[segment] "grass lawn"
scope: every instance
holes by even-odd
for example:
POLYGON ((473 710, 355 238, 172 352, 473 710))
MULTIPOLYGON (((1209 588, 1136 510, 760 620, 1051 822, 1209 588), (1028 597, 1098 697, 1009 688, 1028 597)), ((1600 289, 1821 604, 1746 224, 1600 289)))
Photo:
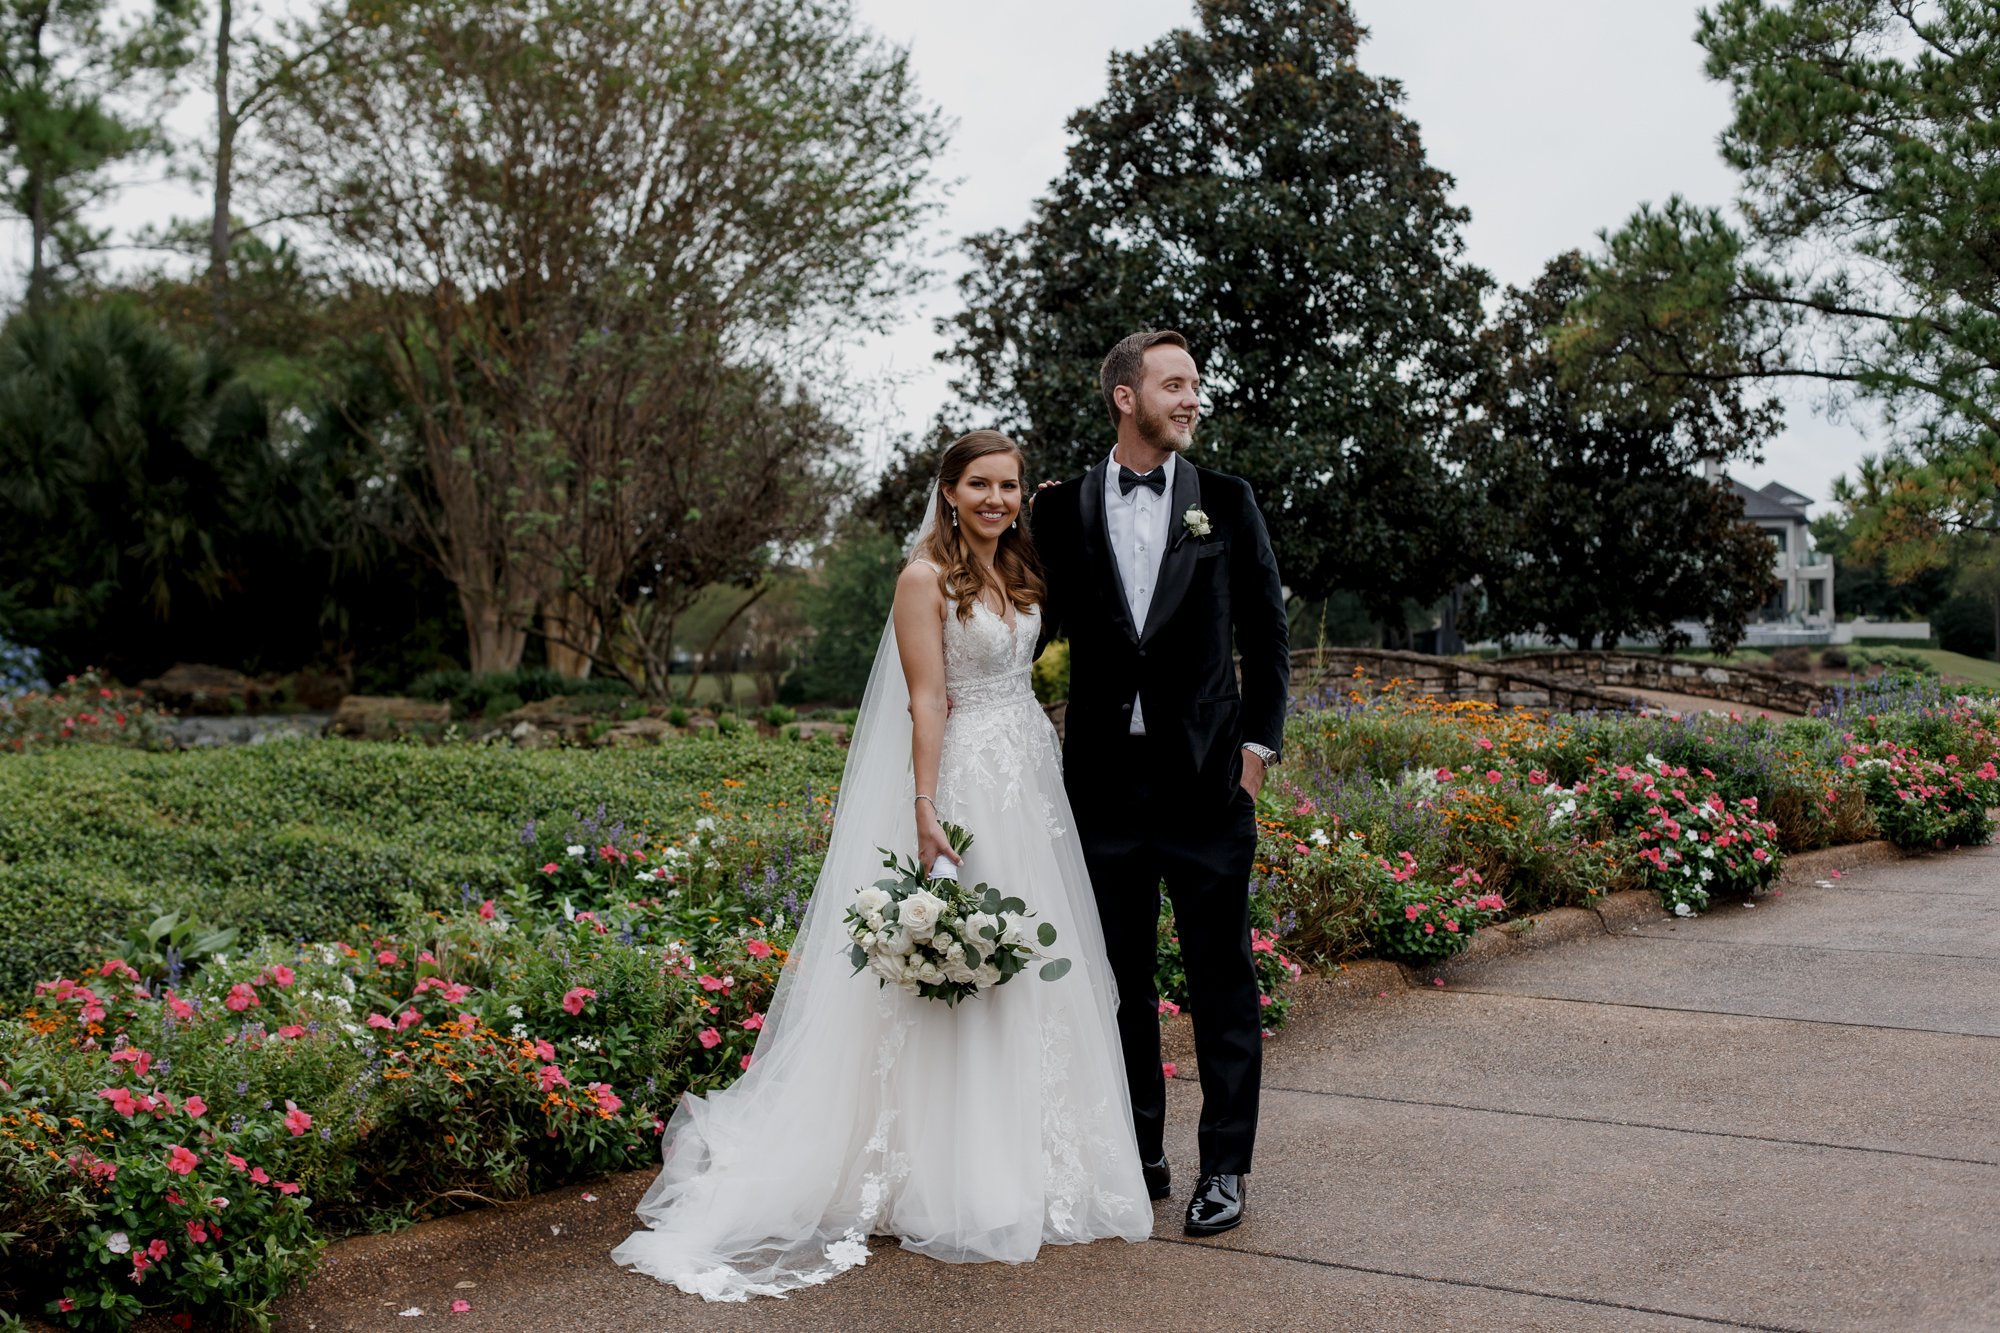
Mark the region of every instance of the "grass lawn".
POLYGON ((2000 687, 2000 663, 1944 650, 1919 648, 1909 650, 1933 663, 1945 678, 1974 684, 2000 687))

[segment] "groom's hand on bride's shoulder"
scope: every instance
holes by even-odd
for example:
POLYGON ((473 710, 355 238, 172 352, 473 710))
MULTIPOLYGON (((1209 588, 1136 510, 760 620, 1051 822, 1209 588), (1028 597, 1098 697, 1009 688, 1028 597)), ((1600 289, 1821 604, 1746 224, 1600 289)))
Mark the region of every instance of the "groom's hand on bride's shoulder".
POLYGON ((1034 492, 1028 498, 1028 508, 1032 511, 1034 502, 1041 492, 1061 484, 1053 480, 1044 480, 1038 484, 1034 492))

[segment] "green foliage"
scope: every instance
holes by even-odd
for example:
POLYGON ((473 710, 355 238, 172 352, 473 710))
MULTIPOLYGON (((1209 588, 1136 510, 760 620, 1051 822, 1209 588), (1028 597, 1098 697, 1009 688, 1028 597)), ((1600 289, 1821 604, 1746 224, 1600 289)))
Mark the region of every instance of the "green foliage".
POLYGON ((801 593, 802 609, 812 637, 783 687, 785 701, 854 704, 861 699, 887 622, 902 561, 902 540, 871 526, 855 521, 844 526, 827 549, 817 575, 801 593))
MULTIPOLYGON (((1465 212, 1448 198, 1449 178, 1426 161, 1397 84, 1365 73, 1356 62, 1363 29, 1342 0, 1219 0, 1199 6, 1199 27, 1171 32, 1135 54, 1113 56, 1106 95, 1071 118, 1068 160, 1025 228, 971 239, 972 270, 959 284, 966 309, 949 322, 966 415, 1016 433, 1044 476, 1071 475, 1102 458, 1112 434, 1095 372, 1112 344, 1140 327, 1176 327, 1189 337, 1203 373, 1208 425, 1196 446, 1199 461, 1248 478, 1271 515, 1277 560, 1295 594, 1318 600, 1336 587, 1359 590, 1378 620, 1400 625, 1405 598, 1433 599, 1463 572, 1460 536, 1472 498, 1434 448, 1468 375, 1485 276, 1461 260, 1465 212)), ((884 483, 887 498, 922 493, 932 452, 915 445, 884 483)))
POLYGON ((364 745, 333 740, 156 755, 94 747, 0 761, 0 993, 16 993, 76 962, 101 930, 120 934, 154 920, 153 903, 187 904, 200 919, 285 938, 335 938, 354 921, 390 918, 405 897, 433 905, 499 895, 526 878, 507 841, 527 816, 561 819, 608 804, 631 812, 631 828, 680 829, 702 816, 752 815, 764 831, 757 849, 733 841, 721 858, 730 878, 811 853, 823 836, 818 803, 838 782, 846 752, 835 746, 791 745, 692 736, 662 747, 632 750, 524 752, 506 749, 364 745), (91 924, 86 939, 54 904, 72 904, 91 924))
POLYGON ((1070 662, 1068 640, 1057 640, 1049 645, 1035 661, 1031 672, 1034 691, 1038 700, 1046 706, 1068 700, 1070 684, 1070 662))
POLYGON ((557 697, 585 701, 596 698, 629 699, 633 692, 629 683, 615 678, 588 678, 581 680, 566 677, 550 669, 532 667, 503 672, 477 674, 457 669, 426 672, 410 682, 404 692, 411 698, 451 703, 453 718, 480 716, 496 717, 523 704, 557 697))
POLYGON ((1782 420, 1775 403, 1749 404, 1736 383, 1675 382, 1670 391, 1627 382, 1606 371, 1623 354, 1618 347, 1600 347, 1586 360, 1573 352, 1567 366, 1551 332, 1586 289, 1582 258, 1572 252, 1551 261, 1530 291, 1509 290, 1506 305, 1482 339, 1487 355, 1458 448, 1484 492, 1508 500, 1485 508, 1479 595, 1468 616, 1472 636, 1504 639, 1541 632, 1590 648, 1642 633, 1671 648, 1688 640, 1677 622, 1702 621, 1722 652, 1732 648, 1769 593, 1775 553, 1768 539, 1743 517, 1743 505, 1726 482, 1704 481, 1698 463, 1751 457, 1782 420))
POLYGON ((1990 295, 2000 277, 2000 249, 1968 238, 1988 236, 2000 167, 1989 147, 1991 108, 2000 84, 2000 10, 1962 0, 1916 6, 1892 0, 1723 0, 1703 12, 1698 35, 1711 77, 1729 85, 1735 111, 1721 142, 1725 159, 1741 173, 1741 233, 1721 214, 1674 201, 1663 213, 1644 210, 1610 239, 1595 295, 1580 312, 1578 330, 1617 330, 1652 374, 1792 378, 1842 385, 1878 402, 1900 430, 1892 451, 1836 493, 1856 507, 1863 546, 1886 555, 1889 574, 1899 579, 1945 563, 1952 529, 1991 523, 2000 486, 2000 420, 1992 409, 2000 343, 1990 295), (1727 339, 1709 336, 1719 326, 1734 327, 1727 339))

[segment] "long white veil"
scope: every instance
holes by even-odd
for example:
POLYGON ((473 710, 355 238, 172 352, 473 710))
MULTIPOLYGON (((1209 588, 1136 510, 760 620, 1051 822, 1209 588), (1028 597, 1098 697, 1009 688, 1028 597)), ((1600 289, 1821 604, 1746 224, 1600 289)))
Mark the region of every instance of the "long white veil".
MULTIPOLYGON (((737 1196, 767 1182, 771 1193, 797 1192, 800 1179, 826 1176, 828 1189, 806 1194, 836 1200, 839 1173, 866 1144, 834 1145, 818 1134, 799 1134, 798 1110, 862 1102, 862 1084, 878 1072, 852 1056, 852 1033, 878 1024, 883 995, 875 984, 853 976, 843 918, 853 891, 882 877, 883 849, 914 851, 914 788, 909 698, 891 613, 886 622, 851 736, 826 857, 773 996, 747 1071, 725 1093, 681 1100, 663 1135, 665 1166, 636 1209, 654 1231, 636 1234, 614 1252, 614 1259, 693 1290, 681 1278, 691 1270, 707 1274, 710 1296, 773 1294, 825 1280, 861 1257, 850 1253, 829 1262, 824 1222, 803 1199, 794 1241, 749 1254, 731 1244, 751 1237, 734 1229, 737 1196)), ((906 563, 935 528, 934 499, 919 531, 904 549, 906 563)), ((872 1218, 854 1217, 835 1235, 866 1237, 872 1218)))

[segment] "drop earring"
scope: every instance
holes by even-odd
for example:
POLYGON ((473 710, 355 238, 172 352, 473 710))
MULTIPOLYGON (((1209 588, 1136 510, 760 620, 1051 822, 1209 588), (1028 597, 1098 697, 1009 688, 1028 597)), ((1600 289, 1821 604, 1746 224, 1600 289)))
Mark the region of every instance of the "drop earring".
POLYGON ((958 509, 955 507, 951 507, 951 518, 953 529, 959 528, 960 524, 958 509))

